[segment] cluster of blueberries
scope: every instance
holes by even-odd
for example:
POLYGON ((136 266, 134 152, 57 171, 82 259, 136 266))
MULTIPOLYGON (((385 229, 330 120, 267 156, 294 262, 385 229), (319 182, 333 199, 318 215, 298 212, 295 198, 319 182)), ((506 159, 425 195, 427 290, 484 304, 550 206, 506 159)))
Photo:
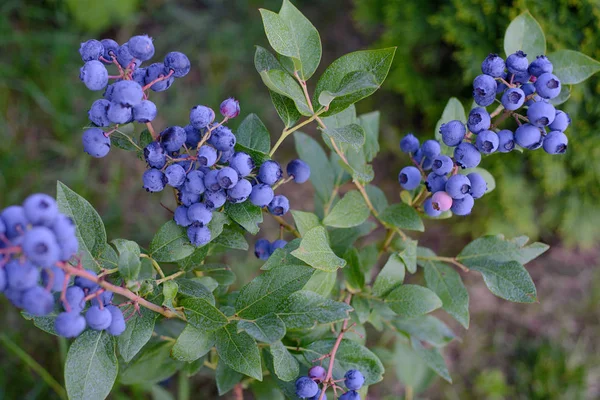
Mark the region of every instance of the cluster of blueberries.
MULTIPOLYGON (((326 370, 321 366, 312 366, 308 372, 308 376, 303 376, 298 378, 295 383, 296 390, 296 394, 299 398, 313 400, 318 400, 321 395, 321 390, 318 384, 326 379, 326 370)), ((360 371, 353 369, 347 371, 344 377, 344 381, 345 385, 348 390, 337 399, 341 400, 360 400, 360 396, 357 391, 363 386, 365 379, 360 371)), ((327 399, 327 395, 323 395, 323 400, 327 399)))
POLYGON ((72 259, 79 249, 75 226, 71 218, 59 212, 56 202, 53 198, 45 194, 35 194, 28 197, 22 205, 15 205, 7 207, 0 212, 0 290, 14 306, 22 309, 32 316, 47 316, 53 312, 57 301, 61 302, 64 311, 58 315, 55 321, 55 330, 58 335, 65 337, 75 337, 81 334, 87 326, 97 330, 106 330, 113 335, 120 335, 125 329, 125 320, 119 308, 111 305, 113 292, 105 292, 95 283, 77 276, 73 284, 61 265, 72 259), (80 315, 86 306, 86 298, 92 302, 84 317, 80 315))
POLYGON ((176 78, 184 77, 190 70, 190 60, 181 52, 171 52, 166 55, 163 62, 154 63, 146 67, 141 67, 141 63, 152 58, 155 52, 151 37, 144 35, 132 36, 127 43, 120 45, 112 39, 104 39, 100 41, 93 39, 82 43, 79 52, 85 64, 80 70, 80 78, 89 90, 96 91, 105 90, 102 98, 95 101, 88 112, 89 120, 97 127, 85 130, 82 138, 84 149, 87 153, 95 157, 103 157, 109 152, 111 144, 110 135, 111 131, 106 132, 100 128, 120 125, 132 122, 145 123, 151 122, 156 117, 157 111, 155 104, 148 99, 148 89, 157 92, 168 90, 176 78), (115 64, 120 74, 109 77, 106 65, 115 64), (109 78, 116 79, 115 83, 108 84, 109 78))
POLYGON ((266 239, 258 239, 255 244, 255 255, 258 259, 262 260, 266 260, 273 254, 276 249, 285 247, 288 242, 282 239, 278 239, 271 243, 266 239))
POLYGON ((561 154, 566 151, 568 140, 564 133, 571 121, 568 114, 555 108, 548 101, 560 95, 561 81, 552 73, 553 65, 543 54, 530 63, 522 51, 518 51, 504 60, 496 54, 490 54, 482 63, 482 75, 477 76, 473 82, 473 98, 479 106, 471 109, 466 125, 457 119, 441 125, 440 132, 443 143, 454 148, 453 157, 442 154, 440 143, 436 140, 427 140, 421 145, 414 135, 408 134, 400 142, 400 150, 410 154, 415 166, 404 167, 397 176, 401 185, 406 190, 416 189, 424 180, 427 190, 433 195, 423 203, 424 212, 431 217, 436 217, 449 210, 456 215, 469 215, 474 205, 474 201, 485 194, 488 185, 477 171, 464 175, 458 174, 458 168, 476 168, 480 163, 483 156, 496 152, 507 153, 513 150, 517 145, 524 149, 534 150, 543 147, 548 154, 561 154), (500 101, 496 124, 513 115, 519 126, 514 132, 494 126, 492 117, 485 107, 492 105, 496 101, 500 101), (515 112, 523 106, 527 108, 526 117, 515 112))

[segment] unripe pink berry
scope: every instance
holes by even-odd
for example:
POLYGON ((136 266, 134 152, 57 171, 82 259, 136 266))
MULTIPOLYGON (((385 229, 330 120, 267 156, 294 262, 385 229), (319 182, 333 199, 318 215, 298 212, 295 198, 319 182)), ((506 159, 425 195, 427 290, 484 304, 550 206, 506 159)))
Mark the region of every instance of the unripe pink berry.
POLYGON ((436 210, 444 212, 450 209, 452 205, 453 201, 451 197, 447 193, 443 191, 439 191, 434 194, 432 198, 432 207, 436 210))
POLYGON ((231 119, 236 117, 239 115, 240 111, 239 101, 233 98, 228 98, 221 103, 220 107, 220 111, 223 116, 231 119))
POLYGON ((308 375, 311 379, 316 380, 322 381, 325 379, 326 375, 326 370, 321 366, 314 366, 308 370, 308 375))

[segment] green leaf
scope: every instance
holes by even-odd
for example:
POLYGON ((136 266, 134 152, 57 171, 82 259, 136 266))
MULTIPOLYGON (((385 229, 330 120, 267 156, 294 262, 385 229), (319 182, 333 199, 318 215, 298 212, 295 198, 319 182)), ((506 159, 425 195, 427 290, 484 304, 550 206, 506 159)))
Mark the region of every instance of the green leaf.
POLYGON ((536 56, 546 54, 546 40, 542 28, 529 11, 525 11, 513 20, 510 23, 506 31, 504 39, 504 49, 507 57, 511 54, 519 50, 523 50, 527 55, 529 62, 533 61, 536 56))
POLYGON ((550 99, 550 104, 554 105, 552 106, 557 106, 562 104, 566 102, 571 96, 571 85, 564 84, 566 85, 561 85, 561 90, 558 96, 552 99, 550 99))
MULTIPOLYGON (((177 263, 180 268, 185 271, 189 271, 194 269, 202 265, 202 263, 207 255, 209 247, 208 246, 204 246, 195 249, 193 253, 189 256, 183 259, 178 261, 177 263)), ((213 219, 215 214, 213 212, 213 219)))
POLYGON ((265 272, 255 278, 241 289, 236 301, 236 305, 237 315, 245 319, 255 319, 268 314, 274 311, 280 303, 293 293, 301 289, 313 274, 314 270, 308 266, 298 265, 281 265, 265 272))
MULTIPOLYGON (((211 221, 209 222, 208 227, 211 232, 211 241, 212 241, 219 237, 223 231, 225 226, 231 224, 231 220, 225 213, 221 212, 213 211, 211 221)), ((198 249, 196 247, 195 251, 198 249)))
POLYGON ((384 192, 376 186, 372 185, 366 185, 365 189, 370 200, 373 206, 378 213, 382 213, 388 206, 389 204, 386 197, 384 192))
POLYGON ((388 206, 379 216, 380 220, 389 227, 409 230, 424 231, 424 226, 422 221, 415 209, 403 203, 398 203, 388 206))
POLYGON ((222 233, 211 243, 217 244, 228 248, 242 250, 248 250, 248 244, 242 232, 240 232, 241 228, 232 226, 225 226, 222 233))
POLYGON ((185 362, 192 362, 199 359, 208 353, 214 345, 215 341, 214 337, 214 333, 210 333, 196 328, 188 323, 179 336, 171 351, 171 355, 174 359, 185 362))
POLYGON ((225 206, 225 211, 230 218, 239 224, 250 233, 256 235, 259 231, 258 223, 259 224, 263 222, 263 218, 261 208, 252 204, 248 201, 235 204, 228 202, 225 206))
POLYGON ((318 196, 325 205, 328 202, 334 189, 335 175, 333 171, 330 167, 329 160, 325 152, 318 142, 309 136, 297 131, 294 135, 296 151, 301 159, 306 162, 314 173, 311 173, 310 180, 313 185, 318 196))
POLYGON ((466 124, 467 121, 466 118, 465 110, 461 102, 457 98, 453 97, 448 100, 441 117, 436 124, 434 135, 435 139, 439 142, 442 150, 442 154, 448 155, 452 157, 454 152, 453 148, 448 146, 443 142, 440 131, 441 125, 450 121, 454 120, 458 120, 466 124))
POLYGON ((449 327, 437 318, 430 315, 407 319, 405 318, 397 318, 391 321, 394 327, 410 336, 411 337, 426 342, 435 347, 442 347, 446 345, 456 338, 456 336, 449 327))
POLYGON ((485 169, 477 167, 478 168, 461 169, 460 168, 458 172, 463 175, 467 175, 473 172, 480 174, 485 181, 487 186, 485 193, 489 193, 496 188, 496 184, 495 179, 492 174, 485 169))
POLYGON ((365 71, 355 71, 347 74, 342 80, 339 87, 336 91, 330 91, 326 90, 320 93, 318 100, 321 105, 327 107, 335 99, 344 96, 351 95, 364 90, 377 90, 379 86, 376 78, 372 73, 365 71))
POLYGON ((393 290, 384 300, 394 312, 403 317, 409 318, 423 315, 433 311, 441 307, 442 303, 438 296, 432 291, 424 287, 416 285, 401 285, 393 290))
POLYGON ((182 365, 182 363, 170 357, 171 351, 173 346, 173 342, 158 342, 145 347, 125 368, 120 375, 121 382, 127 385, 154 383, 160 382, 175 374, 182 365))
POLYGON ((231 271, 230 267, 224 264, 204 264, 202 267, 203 274, 212 278, 216 280, 220 286, 228 286, 235 282, 236 276, 233 271, 231 271))
POLYGON ((298 248, 302 239, 297 238, 287 243, 283 248, 276 249, 266 262, 261 269, 264 270, 268 270, 284 265, 305 265, 302 261, 290 254, 290 253, 298 248))
POLYGON ((128 240, 122 239, 115 239, 110 242, 112 244, 119 254, 128 251, 134 254, 139 258, 141 253, 140 247, 136 242, 128 240))
POLYGON ((381 297, 385 297, 394 288, 402 284, 405 276, 405 267, 404 263, 399 255, 393 252, 388 259, 388 260, 378 275, 373 285, 372 292, 374 296, 381 297))
POLYGON ((328 296, 333 289, 337 280, 337 272, 329 272, 318 270, 316 270, 313 275, 306 284, 303 288, 303 290, 311 291, 318 294, 322 296, 328 296))
POLYGON ((343 198, 337 203, 323 221, 324 225, 340 228, 348 228, 360 225, 369 217, 370 211, 361 195, 356 189, 345 194, 343 198))
POLYGON ((274 92, 289 98, 294 101, 296 107, 302 115, 309 116, 313 113, 310 109, 307 103, 303 92, 299 84, 290 75, 283 71, 275 69, 267 71, 261 71, 260 74, 261 78, 266 86, 274 92))
POLYGON ((247 116, 242 122, 236 131, 235 134, 238 143, 246 147, 263 153, 268 154, 270 150, 270 135, 266 127, 257 115, 252 113, 247 116))
POLYGON ((412 339, 411 341, 413 349, 414 349, 419 357, 435 372, 441 377, 448 382, 452 384, 452 380, 447 367, 445 361, 438 348, 425 348, 417 339, 412 339))
POLYGON ((219 396, 222 396, 227 393, 235 387, 235 385, 239 383, 243 377, 243 375, 239 373, 228 367, 226 363, 222 362, 219 362, 216 369, 215 378, 217 386, 219 396))
POLYGON ((491 292, 499 297, 513 302, 528 303, 532 303, 537 301, 537 295, 535 286, 529 274, 522 264, 516 261, 512 261, 504 263, 496 262, 491 261, 487 263, 478 265, 470 268, 482 273, 484 281, 491 292))
POLYGON ((137 279, 141 269, 141 262, 140 257, 128 250, 126 250, 120 254, 118 263, 119 273, 121 276, 127 280, 135 280, 137 279))
POLYGON ((349 291, 353 293, 362 291, 364 287, 365 283, 365 274, 362 269, 360 256, 356 248, 350 248, 343 257, 347 262, 348 267, 344 269, 345 283, 349 291))
POLYGON ((224 362, 233 370, 261 381, 262 379, 262 372, 261 361, 259 351, 257 344, 251 336, 244 332, 238 332, 237 325, 235 322, 229 324, 215 332, 216 344, 216 348, 220 358, 224 362))
POLYGON ((178 285, 175 281, 169 280, 170 281, 165 281, 162 285, 163 302, 163 306, 173 309, 175 307, 173 303, 178 293, 178 285))
POLYGON ((160 228, 152 240, 149 248, 151 257, 158 262, 173 262, 181 260, 189 256, 194 252, 195 248, 190 242, 187 236, 186 228, 178 226, 173 220, 170 220, 160 228))
POLYGON ((128 363, 135 357, 142 348, 150 339, 154 330, 155 322, 157 314, 145 308, 140 309, 141 316, 135 312, 134 316, 126 323, 126 330, 121 335, 117 337, 117 341, 119 352, 124 361, 128 363))
POLYGON ((344 110, 351 105, 370 95, 376 91, 386 78, 394 56, 396 48, 385 48, 387 49, 360 51, 354 52, 343 56, 334 61, 325 71, 318 81, 315 91, 313 103, 317 103, 320 97, 322 92, 328 91, 334 93, 340 89, 342 83, 348 74, 358 72, 365 72, 373 75, 376 86, 367 87, 363 89, 334 99, 329 106, 329 110, 322 115, 324 116, 333 115, 344 110))
POLYGON ((600 70, 600 62, 582 53, 576 51, 563 49, 549 54, 548 57, 553 65, 553 74, 557 76, 563 86, 571 84, 577 84, 584 81, 596 73, 600 70))
POLYGON ((73 219, 76 226, 76 234, 79 244, 79 249, 78 254, 81 258, 84 268, 97 271, 101 268, 96 260, 105 249, 107 237, 104 225, 99 215, 89 202, 66 186, 63 182, 57 181, 57 201, 60 212, 73 219))
POLYGON ((214 306, 215 302, 214 297, 211 292, 198 278, 194 278, 188 279, 182 278, 175 281, 178 285, 178 289, 179 293, 183 296, 194 298, 200 298, 205 300, 214 306))
POLYGON ((109 394, 116 379, 118 368, 118 363, 115 351, 114 338, 107 333, 102 331, 86 330, 75 340, 69 349, 65 364, 65 385, 69 399, 77 400, 98 399, 105 399, 109 394))
POLYGON ((412 347, 408 344, 403 343, 401 340, 396 340, 394 348, 394 364, 398 380, 406 386, 413 387, 416 393, 426 390, 430 385, 435 376, 433 372, 412 347))
POLYGON ((323 324, 335 322, 343 320, 347 318, 350 311, 352 311, 352 307, 342 302, 333 301, 311 291, 301 290, 293 294, 278 305, 276 313, 283 321, 288 329, 297 329, 312 328, 316 323, 323 324))
POLYGON ((377 226, 374 222, 368 220, 356 227, 350 228, 345 228, 331 229, 329 232, 331 247, 337 255, 343 256, 346 252, 355 242, 359 238, 368 234, 374 230, 377 226))
POLYGON ((184 308, 184 312, 189 324, 202 331, 207 332, 214 331, 224 326, 228 323, 228 318, 213 305, 204 299, 200 298, 186 298, 181 301, 181 304, 184 308))
MULTIPOLYGON (((351 369, 357 369, 365 376, 365 385, 371 385, 382 380, 384 371, 384 366, 376 355, 365 347, 355 342, 348 339, 343 339, 340 343, 334 363, 332 375, 335 380, 342 379, 347 371, 351 369)), ((318 358, 330 353, 335 343, 336 339, 326 339, 314 342, 306 346, 306 350, 304 356, 308 363, 312 365, 312 361, 318 358)))
POLYGON ((139 146, 136 139, 129 133, 124 131, 125 126, 121 127, 111 135, 111 145, 123 150, 128 151, 138 151, 144 147, 139 146))
POLYGON ((299 374, 299 364, 295 357, 294 358, 280 340, 270 345, 269 350, 273 359, 274 372, 280 380, 287 382, 295 380, 299 374))
POLYGON ((316 227, 307 232, 303 238, 298 248, 290 253, 297 258, 305 262, 314 268, 326 271, 334 271, 346 265, 346 261, 338 257, 331 249, 329 245, 326 231, 324 227, 316 227))
POLYGON ((148 129, 144 129, 140 134, 139 141, 139 145, 141 149, 143 149, 149 145, 154 139, 152 138, 152 134, 150 133, 148 129))
POLYGON ((246 331, 252 337, 259 341, 267 343, 273 343, 282 339, 285 335, 286 327, 283 321, 275 314, 267 314, 255 320, 242 320, 238 322, 238 329, 246 331))
POLYGON ((309 212, 305 212, 296 210, 292 210, 291 212, 300 235, 303 235, 309 230, 320 225, 319 218, 314 214, 309 212))
POLYGON ((398 255, 402 260, 407 270, 412 274, 416 273, 417 267, 417 247, 418 241, 410 239, 407 239, 400 242, 394 242, 394 248, 398 250, 398 255))
POLYGON ((379 111, 375 111, 359 116, 359 122, 365 132, 365 142, 363 150, 366 162, 371 162, 380 150, 379 141, 379 131, 380 115, 379 111))
POLYGON ((490 261, 502 263, 510 261, 517 261, 522 264, 526 264, 548 250, 549 246, 538 241, 527 246, 523 244, 508 240, 501 235, 487 235, 474 240, 465 247, 456 258, 459 261, 470 268, 475 268, 479 265, 484 265, 490 261))

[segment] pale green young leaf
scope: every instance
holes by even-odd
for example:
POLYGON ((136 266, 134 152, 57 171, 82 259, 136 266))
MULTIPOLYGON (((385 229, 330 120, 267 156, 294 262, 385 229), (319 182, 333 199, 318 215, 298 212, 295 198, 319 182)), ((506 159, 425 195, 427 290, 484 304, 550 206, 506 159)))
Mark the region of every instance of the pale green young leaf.
POLYGON ((504 49, 507 57, 519 50, 524 51, 527 55, 528 61, 532 62, 537 56, 546 54, 546 41, 544 33, 540 25, 528 11, 527 10, 511 21, 505 33, 504 40, 504 49))
POLYGON ((183 363, 174 359, 170 356, 173 345, 173 342, 159 342, 152 343, 142 349, 142 350, 124 369, 120 375, 120 381, 125 384, 130 385, 138 384, 157 383, 163 381, 176 373, 183 363))
POLYGON ((491 292, 499 297, 513 302, 528 303, 532 303, 537 301, 537 295, 535 286, 529 274, 523 265, 517 261, 513 261, 502 263, 500 262, 490 261, 485 263, 481 263, 475 266, 471 267, 471 269, 482 273, 484 281, 491 292))
POLYGON ((256 114, 249 114, 242 122, 235 132, 235 135, 238 143, 246 147, 263 153, 268 154, 270 150, 270 134, 266 127, 256 114))
POLYGON ((390 227, 409 230, 420 231, 424 231, 424 226, 422 221, 415 209, 403 203, 398 203, 388 206, 379 216, 380 220, 385 224, 390 227))
POLYGON ((419 357, 437 374, 445 380, 450 383, 452 382, 446 363, 439 349, 434 347, 432 348, 425 348, 417 339, 412 339, 411 342, 413 348, 416 352, 419 357))
POLYGON ((310 180, 318 196, 325 205, 330 198, 334 187, 335 179, 335 175, 333 171, 330 167, 329 160, 325 152, 319 143, 308 135, 297 131, 294 136, 296 151, 301 159, 307 163, 313 172, 311 175, 310 180))
POLYGON ((369 217, 370 211, 365 202, 363 196, 356 190, 347 192, 344 196, 333 208, 323 221, 324 224, 328 226, 340 228, 348 228, 360 225, 369 217))
POLYGON ((582 53, 572 50, 563 49, 549 54, 548 57, 553 65, 553 74, 557 76, 563 86, 571 84, 577 84, 584 81, 599 71, 600 71, 600 62, 582 53))
POLYGON ((261 78, 266 86, 274 92, 289 98, 294 101, 296 107, 301 114, 307 116, 313 115, 307 103, 303 92, 299 84, 296 80, 284 71, 273 69, 268 71, 261 71, 260 74, 261 78))
POLYGON ((337 274, 335 271, 331 272, 328 272, 320 270, 316 270, 312 276, 309 280, 305 285, 302 290, 307 290, 318 294, 322 296, 328 296, 331 292, 336 284, 337 278, 337 274))
POLYGON ((302 239, 299 248, 290 253, 295 257, 305 262, 314 268, 326 271, 334 271, 345 266, 346 261, 337 256, 330 248, 327 233, 324 227, 319 226, 308 231, 302 239))
POLYGON ((378 275, 373 285, 372 292, 374 296, 381 297, 385 297, 393 289, 403 283, 405 275, 405 267, 404 263, 399 255, 393 252, 389 257, 386 263, 378 275))
POLYGON ((379 141, 380 112, 378 111, 367 113, 359 116, 359 122, 365 132, 365 143, 363 149, 362 148, 366 162, 371 162, 380 150, 379 141))
POLYGON ((305 212, 296 210, 292 210, 291 212, 295 222, 297 228, 301 236, 311 229, 320 225, 320 221, 318 217, 314 214, 309 212, 305 212))
POLYGON ((376 77, 371 73, 367 71, 355 71, 347 74, 342 80, 337 90, 333 91, 326 90, 320 93, 318 100, 321 105, 325 107, 329 106, 334 99, 344 96, 351 95, 364 90, 377 90, 379 86, 376 77))
POLYGON ((426 342, 435 347, 443 347, 458 337, 453 332, 443 321, 431 315, 424 315, 424 316, 413 318, 396 318, 391 322, 395 328, 415 339, 426 342))
POLYGON ((442 303, 438 296, 432 291, 424 287, 417 285, 401 285, 390 292, 385 299, 385 303, 396 313, 400 316, 407 318, 415 317, 427 314, 441 307, 442 303))

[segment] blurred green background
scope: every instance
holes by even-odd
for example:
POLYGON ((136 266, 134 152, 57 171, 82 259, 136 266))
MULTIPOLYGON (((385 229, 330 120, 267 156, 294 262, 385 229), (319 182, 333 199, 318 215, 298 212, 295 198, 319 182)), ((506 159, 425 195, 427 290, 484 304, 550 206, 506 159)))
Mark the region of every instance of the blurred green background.
MULTIPOLYGON (((155 126, 186 125, 189 109, 197 103, 216 107, 226 96, 239 98, 243 114, 257 112, 274 135, 282 128, 253 64, 254 44, 268 47, 257 8, 279 9, 280 0, 186 1, 152 0, 55 0, 35 1, 3 0, 0 7, 0 206, 17 203, 34 190, 53 193, 58 178, 93 203, 104 219, 110 239, 124 237, 146 244, 169 214, 157 204, 170 202, 169 196, 149 195, 141 189, 142 162, 115 148, 106 159, 96 160, 82 153, 80 138, 90 104, 102 94, 89 92, 78 79, 80 41, 110 37, 122 43, 134 34, 147 33, 155 38, 156 58, 174 49, 187 53, 192 63, 192 72, 167 92, 151 95, 160 110, 155 126)), ((429 223, 427 234, 419 237, 441 253, 453 255, 472 237, 485 233, 525 234, 553 245, 552 251, 529 266, 542 303, 528 306, 504 303, 489 293, 477 275, 465 276, 471 296, 471 330, 452 325, 464 340, 453 344, 446 353, 455 385, 429 379, 433 385, 417 396, 433 399, 587 399, 600 398, 600 296, 599 250, 600 236, 600 101, 600 78, 594 77, 575 87, 564 108, 574 121, 568 132, 570 149, 565 156, 549 156, 541 151, 490 156, 482 164, 496 176, 497 189, 478 202, 471 217, 429 223)), ((600 60, 600 7, 596 0, 313 0, 298 0, 294 2, 320 31, 324 49, 321 70, 336 58, 352 50, 398 45, 398 52, 387 81, 378 93, 357 105, 359 113, 379 109, 382 114, 382 152, 375 163, 376 181, 394 201, 398 199, 397 171, 409 161, 396 146, 402 134, 411 131, 423 139, 430 138, 448 97, 455 96, 470 108, 470 81, 478 74, 481 60, 490 52, 501 52, 504 32, 510 20, 528 8, 546 32, 549 51, 572 48, 600 60)), ((61 363, 66 344, 36 330, 1 299, 0 399, 52 399, 55 393, 13 352, 18 345, 62 383, 61 363)), ((404 392, 390 367, 386 382, 373 388, 369 399, 399 399, 404 392)), ((217 393, 208 373, 202 373, 192 380, 193 398, 210 399, 217 393)), ((144 388, 117 387, 111 399, 161 399, 162 392, 151 394, 144 388)), ((244 254, 228 256, 242 282, 254 273, 256 262, 244 254)), ((310 209, 305 187, 284 187, 295 208, 310 209)), ((293 158, 293 140, 283 146, 281 161, 293 158)), ((177 396, 177 380, 165 383, 164 388, 177 396)))

